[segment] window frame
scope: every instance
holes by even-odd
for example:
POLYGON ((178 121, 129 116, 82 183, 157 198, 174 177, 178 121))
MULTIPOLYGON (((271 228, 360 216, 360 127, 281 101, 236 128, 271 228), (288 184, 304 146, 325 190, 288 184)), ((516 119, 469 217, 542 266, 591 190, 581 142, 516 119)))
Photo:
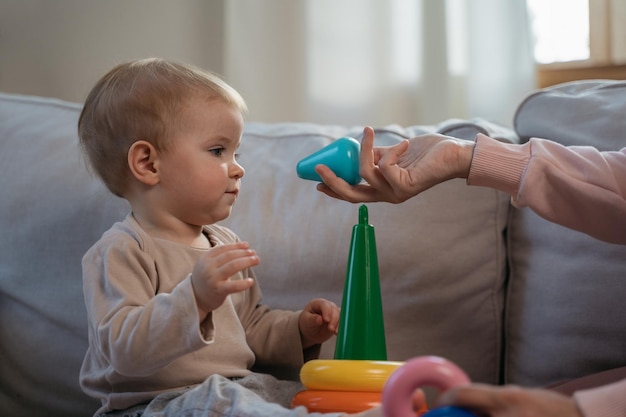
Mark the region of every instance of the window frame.
POLYGON ((626 3, 622 0, 589 0, 589 37, 590 55, 589 59, 564 62, 545 63, 537 63, 536 66, 538 87, 542 88, 559 83, 581 79, 626 79, 626 29, 618 23, 626 20, 626 3))

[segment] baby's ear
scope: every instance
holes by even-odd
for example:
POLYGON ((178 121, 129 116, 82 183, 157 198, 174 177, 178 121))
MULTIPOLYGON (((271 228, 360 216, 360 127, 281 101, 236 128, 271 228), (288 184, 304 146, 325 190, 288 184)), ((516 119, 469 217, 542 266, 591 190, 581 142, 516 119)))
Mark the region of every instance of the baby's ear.
POLYGON ((150 143, 144 140, 139 140, 132 144, 128 152, 128 166, 134 177, 139 181, 147 185, 156 185, 159 181, 159 177, 156 165, 158 153, 155 147, 150 143))

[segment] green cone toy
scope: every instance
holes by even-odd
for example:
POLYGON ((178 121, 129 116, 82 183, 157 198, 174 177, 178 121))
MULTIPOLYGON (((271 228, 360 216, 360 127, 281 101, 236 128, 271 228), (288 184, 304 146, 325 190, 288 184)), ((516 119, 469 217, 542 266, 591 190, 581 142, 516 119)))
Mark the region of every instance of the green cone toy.
POLYGON ((334 358, 349 360, 387 360, 381 296, 374 227, 368 224, 368 211, 366 205, 361 205, 359 209, 359 223, 353 227, 351 244, 344 287, 340 320, 334 358))

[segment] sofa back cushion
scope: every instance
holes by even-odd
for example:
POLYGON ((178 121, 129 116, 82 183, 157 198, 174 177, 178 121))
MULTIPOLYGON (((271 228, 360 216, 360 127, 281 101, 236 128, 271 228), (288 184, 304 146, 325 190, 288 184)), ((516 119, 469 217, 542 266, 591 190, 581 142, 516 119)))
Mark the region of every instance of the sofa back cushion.
MULTIPOLYGON (((604 243, 581 233, 547 222, 527 208, 517 209, 511 208, 508 237, 510 273, 507 298, 505 360, 506 382, 527 385, 546 385, 626 365, 626 246, 604 243)), ((626 81, 593 80, 568 83, 535 92, 520 104, 515 117, 515 129, 524 142, 531 137, 541 137, 567 145, 592 146, 602 150, 618 150, 626 146, 626 81)))
POLYGON ((121 218, 128 210, 124 201, 111 196, 100 182, 87 172, 79 150, 76 129, 80 105, 53 100, 1 94, 0 100, 0 237, 0 416, 90 416, 100 404, 81 393, 78 381, 79 370, 87 347, 86 313, 83 300, 80 262, 83 254, 115 220, 121 218))

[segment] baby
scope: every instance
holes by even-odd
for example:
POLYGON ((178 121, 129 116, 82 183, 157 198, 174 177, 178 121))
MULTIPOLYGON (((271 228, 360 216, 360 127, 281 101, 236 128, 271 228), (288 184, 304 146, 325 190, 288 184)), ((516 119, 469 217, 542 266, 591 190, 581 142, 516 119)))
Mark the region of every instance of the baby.
POLYGON ((302 387, 294 381, 285 381, 251 371, 253 365, 299 368, 306 360, 318 357, 320 344, 336 333, 340 309, 329 300, 314 299, 299 312, 272 310, 261 303, 262 294, 251 268, 259 263, 258 254, 230 230, 216 224, 229 216, 239 192, 245 170, 235 160, 242 136, 246 106, 240 95, 220 78, 191 66, 159 59, 147 59, 118 65, 97 82, 86 100, 78 125, 79 139, 91 165, 112 193, 129 201, 132 210, 123 221, 113 225, 83 257, 83 285, 89 323, 89 345, 80 374, 80 385, 87 394, 103 402, 96 415, 119 416, 133 415, 154 416, 296 416, 309 415, 304 408, 289 409, 290 398, 302 387))

